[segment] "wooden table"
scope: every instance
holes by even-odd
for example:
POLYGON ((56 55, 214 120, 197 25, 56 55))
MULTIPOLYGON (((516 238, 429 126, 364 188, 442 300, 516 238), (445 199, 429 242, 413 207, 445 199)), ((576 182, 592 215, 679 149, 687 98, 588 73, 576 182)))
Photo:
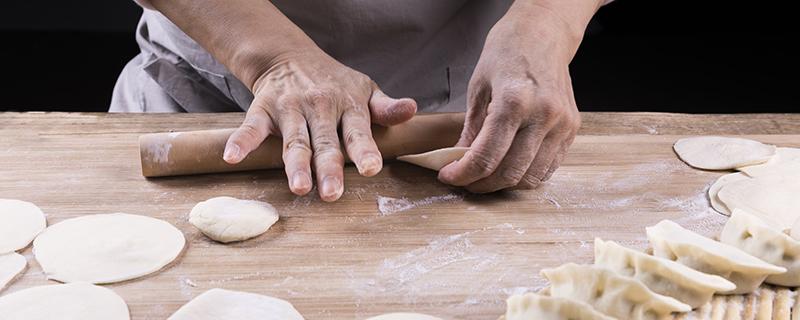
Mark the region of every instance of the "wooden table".
MULTIPOLYGON (((359 319, 389 311, 414 311, 455 319, 496 319, 504 310, 504 301, 510 294, 535 290, 545 285, 538 270, 568 262, 590 263, 593 255, 592 239, 599 237, 641 249, 646 246, 644 227, 667 218, 707 235, 716 234, 726 219, 710 210, 704 190, 721 173, 693 170, 677 159, 670 146, 679 136, 716 134, 740 135, 783 146, 800 147, 800 115, 691 115, 643 113, 585 113, 583 127, 564 164, 550 182, 536 190, 472 196, 438 183, 434 172, 400 163, 388 163, 381 174, 372 178, 359 177, 353 167, 346 168, 346 192, 340 201, 328 205, 315 196, 295 197, 288 191, 282 170, 150 179, 141 177, 136 139, 141 133, 235 127, 242 119, 242 114, 116 114, 0 113, 0 198, 12 198, 35 202, 47 213, 49 225, 84 214, 123 212, 152 216, 169 221, 185 232, 189 247, 175 264, 149 277, 109 286, 128 302, 133 319, 164 319, 196 295, 215 287, 260 293, 290 300, 307 319, 359 319), (252 240, 225 246, 208 240, 187 222, 188 211, 199 201, 223 195, 268 201, 278 208, 282 218, 268 233, 252 240), (379 210, 378 199, 388 205, 379 210)), ((29 261, 29 270, 3 294, 47 283, 29 248, 23 252, 29 261)))

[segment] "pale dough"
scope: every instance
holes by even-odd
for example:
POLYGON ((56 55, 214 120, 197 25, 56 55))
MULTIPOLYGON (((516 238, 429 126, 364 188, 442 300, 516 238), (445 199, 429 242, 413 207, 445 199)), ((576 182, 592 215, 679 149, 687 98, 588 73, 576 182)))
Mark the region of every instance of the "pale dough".
POLYGON ((130 319, 128 307, 121 297, 109 289, 85 283, 49 285, 34 287, 15 292, 5 296, 0 297, 0 319, 7 320, 48 320, 59 319, 82 320, 126 320, 130 319))
POLYGON ((779 172, 793 171, 797 172, 800 171, 800 148, 789 148, 781 147, 776 149, 776 154, 768 161, 762 164, 743 167, 736 169, 747 174, 748 176, 753 177, 767 175, 779 172))
POLYGON ((27 262, 24 256, 21 255, 14 252, 10 252, 12 253, 0 254, 0 292, 6 287, 19 275, 27 268, 27 262))
POLYGON ((414 164, 415 165, 438 171, 445 166, 453 162, 462 158, 469 149, 468 147, 452 147, 448 148, 439 149, 420 154, 406 155, 397 157, 398 160, 414 164))
POLYGON ((268 203, 259 201, 247 200, 242 200, 230 197, 217 197, 199 203, 191 210, 189 222, 200 230, 205 235, 214 240, 225 243, 244 240, 255 237, 267 231, 279 218, 276 209, 268 203))
POLYGON ((156 272, 174 260, 183 250, 185 243, 184 235, 176 228, 165 221, 145 216, 121 213, 89 215, 66 220, 49 227, 35 239, 33 251, 36 259, 49 279, 68 282, 112 283, 132 279, 156 272))
POLYGON ((734 182, 728 184, 722 187, 718 194, 719 199, 730 211, 738 208, 742 209, 761 218, 775 229, 781 231, 789 229, 800 216, 800 172, 785 172, 778 174, 772 174, 734 182))
POLYGON ((385 314, 377 316, 372 317, 365 320, 442 320, 442 319, 435 317, 423 314, 413 313, 388 313, 390 314, 385 314))
POLYGON ((681 159, 691 166, 696 168, 714 170, 725 170, 752 165, 759 164, 766 162, 775 154, 776 147, 772 145, 767 145, 757 141, 747 139, 712 136, 702 136, 681 139, 676 142, 674 146, 675 151, 681 159))
POLYGON ((500 318, 503 320, 562 320, 566 319, 575 320, 613 320, 615 319, 601 313, 588 304, 567 298, 561 298, 545 296, 537 294, 530 293, 523 295, 515 295, 506 300, 507 306, 505 316, 500 318))
POLYGON ((37 206, 29 202, 10 199, 0 199, 0 254, 11 252, 25 248, 46 226, 46 222, 44 214, 37 206))
POLYGON ((168 320, 221 320, 225 319, 248 320, 303 320, 301 314, 287 301, 267 296, 251 293, 234 291, 215 288, 205 292, 195 298, 175 312, 168 320))
POLYGON ((731 211, 721 201, 718 196, 719 191, 726 185, 738 181, 751 179, 748 176, 740 172, 736 172, 738 173, 733 173, 724 175, 719 178, 709 187, 708 194, 709 200, 712 207, 718 212, 727 216, 731 216, 731 211))

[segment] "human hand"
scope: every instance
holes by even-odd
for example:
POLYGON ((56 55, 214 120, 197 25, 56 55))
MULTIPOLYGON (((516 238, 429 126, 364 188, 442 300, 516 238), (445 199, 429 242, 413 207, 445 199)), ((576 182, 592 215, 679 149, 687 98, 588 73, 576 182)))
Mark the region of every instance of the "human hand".
POLYGON ((580 126, 580 117, 573 94, 568 65, 577 47, 569 27, 565 25, 564 20, 544 14, 519 14, 522 10, 515 13, 511 11, 493 27, 488 36, 482 54, 471 79, 468 90, 468 107, 464 128, 457 146, 471 147, 463 158, 442 168, 439 173, 439 179, 444 183, 464 187, 471 192, 482 193, 511 188, 533 189, 550 178, 563 159, 580 126))
POLYGON ((307 194, 312 188, 311 172, 313 167, 321 199, 325 201, 336 201, 344 191, 343 173, 344 157, 341 151, 339 135, 336 130, 341 127, 342 139, 348 156, 354 162, 361 176, 373 176, 382 169, 382 157, 373 139, 370 124, 374 123, 385 126, 399 124, 412 118, 416 111, 416 102, 411 99, 394 99, 385 95, 369 77, 338 62, 320 50, 316 49, 282 56, 273 63, 253 84, 254 99, 241 126, 229 137, 223 157, 226 162, 233 164, 240 162, 270 135, 280 135, 283 139, 283 160, 290 190, 297 195, 307 194))

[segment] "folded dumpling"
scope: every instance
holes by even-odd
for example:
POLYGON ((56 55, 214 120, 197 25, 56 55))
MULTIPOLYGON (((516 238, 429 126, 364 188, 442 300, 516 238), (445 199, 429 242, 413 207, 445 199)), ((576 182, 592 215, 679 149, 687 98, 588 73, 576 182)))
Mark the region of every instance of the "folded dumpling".
POLYGON ((556 268, 542 270, 542 275, 550 281, 551 285, 549 292, 551 296, 571 299, 587 303, 604 314, 621 319, 640 320, 659 319, 674 312, 687 312, 691 310, 690 306, 670 297, 664 296, 653 292, 638 280, 620 275, 603 267, 568 263, 556 268))
POLYGON ((710 301, 715 292, 723 292, 735 290, 736 286, 731 282, 721 277, 700 272, 679 263, 663 258, 651 256, 635 250, 624 247, 612 241, 604 241, 598 238, 595 241, 595 265, 607 268, 621 275, 633 278, 640 281, 654 292, 674 298, 694 308, 701 306, 710 301))
POLYGON ((507 300, 507 309, 504 320, 561 320, 565 319, 576 320, 615 320, 614 318, 604 315, 586 303, 566 298, 545 296, 532 293, 521 295, 514 295, 507 300))
POLYGON ((773 265, 751 255, 733 246, 715 241, 685 229, 676 223, 668 220, 664 220, 652 227, 646 228, 647 236, 653 248, 654 255, 676 261, 701 272, 718 275, 728 279, 736 285, 736 289, 719 293, 728 294, 742 294, 754 291, 764 280, 767 276, 780 274, 786 272, 785 268, 773 265))
POLYGON ((772 228, 765 222, 756 216, 741 209, 734 209, 733 213, 724 227, 720 237, 720 241, 736 247, 769 263, 786 268, 788 272, 768 276, 765 281, 772 284, 793 287, 800 286, 800 242, 786 234, 772 228))

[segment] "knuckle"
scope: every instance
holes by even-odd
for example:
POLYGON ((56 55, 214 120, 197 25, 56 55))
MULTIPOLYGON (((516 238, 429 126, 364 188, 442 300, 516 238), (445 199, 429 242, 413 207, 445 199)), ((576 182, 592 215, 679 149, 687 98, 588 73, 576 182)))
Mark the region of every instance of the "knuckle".
POLYGON ((330 106, 334 99, 335 95, 334 91, 329 89, 314 88, 306 91, 305 94, 306 99, 315 107, 330 106))
POLYGON ((344 132, 344 141, 346 145, 350 145, 359 142, 363 141, 370 140, 370 135, 359 129, 354 128, 350 128, 344 132))
POLYGON ((495 171, 498 162, 497 158, 488 154, 481 152, 473 152, 470 163, 471 171, 480 176, 483 177, 490 175, 491 173, 495 171))
POLYGON ((511 111, 513 114, 518 115, 524 114, 530 105, 530 94, 527 90, 517 89, 507 89, 501 93, 500 100, 506 110, 511 111))
POLYGON ((261 130, 253 123, 251 122, 245 122, 240 126, 240 130, 241 134, 249 140, 254 140, 259 138, 261 130))
POLYGON ((538 187, 542 184, 542 180, 530 174, 525 174, 516 186, 520 189, 534 189, 538 187))
POLYGON ((307 139, 302 139, 299 135, 296 135, 285 138, 285 152, 310 152, 311 150, 307 139))
POLYGON ((506 188, 516 186, 521 180, 527 171, 517 167, 509 167, 502 171, 500 182, 501 181, 502 188, 506 188))
POLYGON ((276 108, 280 111, 285 111, 298 108, 301 104, 301 100, 299 96, 292 94, 287 94, 279 97, 276 102, 276 108))

